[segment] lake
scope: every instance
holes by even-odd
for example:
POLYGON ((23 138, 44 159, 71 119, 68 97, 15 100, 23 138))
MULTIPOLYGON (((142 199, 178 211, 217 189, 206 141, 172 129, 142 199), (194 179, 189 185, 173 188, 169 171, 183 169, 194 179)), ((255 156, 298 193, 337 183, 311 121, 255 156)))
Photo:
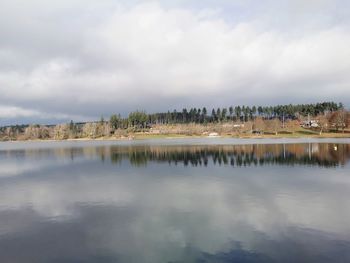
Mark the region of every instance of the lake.
POLYGON ((261 262, 350 262, 350 139, 231 139, 210 138, 206 139, 173 139, 126 141, 0 142, 0 262, 72 262, 261 262))

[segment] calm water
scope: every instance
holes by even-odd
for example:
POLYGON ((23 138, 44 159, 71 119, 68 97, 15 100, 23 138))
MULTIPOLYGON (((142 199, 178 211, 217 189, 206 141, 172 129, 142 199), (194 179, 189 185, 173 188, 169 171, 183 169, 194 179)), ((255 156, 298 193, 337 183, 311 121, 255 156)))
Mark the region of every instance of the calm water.
POLYGON ((109 262, 330 262, 350 262, 350 140, 259 140, 199 139, 195 140, 169 140, 122 142, 0 143, 0 262, 109 262))

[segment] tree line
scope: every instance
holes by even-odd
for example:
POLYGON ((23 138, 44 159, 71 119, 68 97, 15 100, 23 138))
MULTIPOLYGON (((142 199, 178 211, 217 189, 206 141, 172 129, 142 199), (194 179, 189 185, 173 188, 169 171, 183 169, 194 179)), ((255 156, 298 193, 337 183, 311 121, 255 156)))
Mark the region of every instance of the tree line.
POLYGON ((136 111, 129 114, 127 118, 122 118, 120 114, 113 114, 110 119, 111 126, 115 129, 132 127, 145 128, 149 125, 160 124, 194 123, 204 124, 207 123, 216 123, 230 121, 236 121, 245 122, 254 120, 257 117, 261 117, 264 119, 272 119, 276 118, 283 119, 296 119, 302 116, 315 116, 344 109, 343 103, 327 102, 320 102, 322 103, 308 104, 299 104, 295 105, 291 104, 286 105, 266 106, 234 106, 219 108, 213 108, 209 113, 206 107, 200 108, 184 108, 180 111, 175 110, 171 111, 148 114, 144 111, 136 111))

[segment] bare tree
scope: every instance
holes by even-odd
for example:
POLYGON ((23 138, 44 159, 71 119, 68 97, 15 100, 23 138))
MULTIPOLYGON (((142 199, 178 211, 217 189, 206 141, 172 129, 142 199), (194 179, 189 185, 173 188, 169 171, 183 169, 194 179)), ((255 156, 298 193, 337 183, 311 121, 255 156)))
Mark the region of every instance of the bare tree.
POLYGON ((263 133, 266 128, 266 125, 262 117, 256 117, 253 123, 253 130, 257 131, 261 133, 263 133))
POLYGON ((348 113, 344 110, 338 110, 340 111, 333 112, 330 117, 329 122, 332 127, 336 127, 335 128, 337 132, 341 127, 343 133, 345 128, 349 123, 348 122, 348 113))
POLYGON ((321 135, 324 130, 328 128, 328 123, 329 117, 324 114, 320 114, 322 115, 318 115, 316 118, 318 124, 320 129, 319 134, 321 135))
POLYGON ((274 134, 277 135, 279 130, 281 127, 281 121, 277 118, 275 118, 271 120, 268 120, 264 123, 266 123, 266 129, 270 132, 276 133, 274 134))

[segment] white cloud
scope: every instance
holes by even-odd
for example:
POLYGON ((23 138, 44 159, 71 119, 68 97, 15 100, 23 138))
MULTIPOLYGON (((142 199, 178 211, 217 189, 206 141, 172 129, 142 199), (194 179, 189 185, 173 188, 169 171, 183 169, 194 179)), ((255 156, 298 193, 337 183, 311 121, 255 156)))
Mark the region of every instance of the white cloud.
POLYGON ((0 106, 0 117, 3 118, 11 118, 22 117, 26 117, 38 115, 41 114, 38 112, 33 110, 29 110, 18 107, 12 106, 0 106))
POLYGON ((15 106, 0 106, 0 118, 5 118, 9 119, 14 118, 27 118, 48 119, 58 119, 56 120, 64 119, 68 119, 73 117, 75 119, 85 120, 86 118, 87 117, 76 115, 70 115, 59 113, 48 113, 41 111, 30 109, 23 108, 15 106))
MULTIPOLYGON (((321 27, 309 27, 305 19, 305 30, 299 26, 297 31, 272 25, 262 14, 255 14, 243 20, 232 23, 226 20, 227 14, 213 6, 203 9, 168 6, 156 3, 140 3, 135 5, 97 6, 98 13, 91 13, 91 4, 78 13, 79 1, 64 14, 62 6, 49 10, 54 19, 50 19, 37 10, 29 10, 28 25, 17 24, 9 18, 1 18, 14 26, 11 33, 0 26, 0 36, 12 36, 0 43, 0 78, 1 103, 15 105, 19 108, 35 108, 40 112, 62 113, 68 116, 75 115, 98 116, 102 113, 121 112, 138 108, 149 110, 165 110, 181 106, 217 106, 241 103, 253 104, 283 103, 342 99, 347 105, 350 101, 349 93, 350 77, 350 37, 348 24, 339 17, 339 23, 320 23, 321 27), (16 31, 23 33, 23 28, 34 33, 14 37, 16 31)), ((295 3, 289 10, 302 9, 304 13, 311 12, 311 6, 295 3)), ((329 1, 324 1, 315 9, 318 13, 327 14, 329 1)))

